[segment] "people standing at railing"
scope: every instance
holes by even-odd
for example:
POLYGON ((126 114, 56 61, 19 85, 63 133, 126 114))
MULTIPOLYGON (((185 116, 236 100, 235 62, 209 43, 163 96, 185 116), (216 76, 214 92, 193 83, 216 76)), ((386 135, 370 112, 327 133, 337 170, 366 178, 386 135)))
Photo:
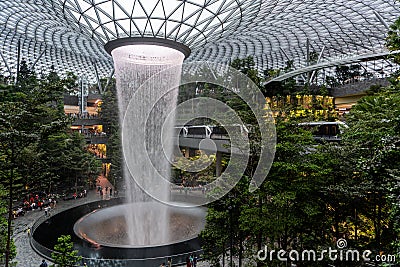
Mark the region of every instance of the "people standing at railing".
POLYGON ((44 210, 46 218, 49 214, 49 207, 45 207, 44 210))
POLYGON ((186 257, 186 267, 193 267, 191 265, 190 258, 188 257, 186 257))
POLYGON ((194 261, 194 257, 192 253, 189 257, 191 267, 192 266, 193 267, 194 266, 194 262, 192 261, 194 261))
POLYGON ((198 261, 196 254, 194 254, 193 259, 193 267, 196 267, 197 265, 197 259, 198 261))

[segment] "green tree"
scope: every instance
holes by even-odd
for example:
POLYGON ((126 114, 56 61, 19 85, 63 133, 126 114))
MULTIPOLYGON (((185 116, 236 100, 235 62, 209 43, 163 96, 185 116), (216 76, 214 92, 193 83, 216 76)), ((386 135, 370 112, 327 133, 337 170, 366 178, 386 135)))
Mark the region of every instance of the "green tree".
MULTIPOLYGON (((321 188, 326 185, 325 171, 318 163, 318 155, 312 152, 315 148, 315 143, 310 132, 297 126, 298 121, 284 117, 277 117, 276 121, 277 143, 274 161, 266 180, 258 192, 257 205, 249 206, 242 218, 242 227, 255 226, 255 230, 249 229, 255 242, 258 234, 264 244, 271 248, 288 250, 295 249, 310 249, 317 246, 326 246, 329 241, 329 236, 325 231, 329 227, 324 219, 326 212, 326 207, 321 195, 321 188)), ((260 240, 256 240, 259 248, 260 240)))
POLYGON ((33 126, 28 123, 33 122, 36 116, 29 112, 30 104, 29 98, 26 94, 19 92, 13 92, 14 88, 10 86, 4 91, 5 97, 3 101, 0 101, 0 153, 1 159, 0 183, 7 189, 8 195, 8 201, 7 206, 8 212, 6 241, 5 262, 6 267, 8 267, 10 262, 12 253, 11 246, 12 242, 11 238, 12 234, 13 203, 14 197, 18 197, 16 193, 21 190, 21 177, 17 167, 23 148, 38 138, 37 133, 33 126))
MULTIPOLYGON (((8 85, 0 84, 0 183, 7 191, 7 208, 8 212, 5 257, 7 267, 13 255, 12 234, 12 222, 13 199, 22 200, 26 193, 26 188, 33 188, 39 191, 49 191, 54 178, 58 174, 53 172, 56 168, 49 168, 47 157, 52 148, 45 145, 56 136, 60 136, 64 138, 61 143, 71 139, 76 148, 63 151, 59 150, 59 154, 51 154, 56 158, 60 158, 64 155, 65 161, 62 166, 65 170, 74 170, 78 165, 81 173, 88 169, 83 159, 87 159, 85 153, 83 137, 76 137, 72 134, 68 134, 68 120, 64 114, 63 99, 63 93, 67 85, 72 82, 61 79, 53 72, 39 79, 24 59, 21 63, 16 85, 8 85)), ((61 173, 60 178, 64 178, 61 173)))
POLYGON ((103 102, 101 103, 99 115, 100 115, 105 124, 105 131, 108 137, 107 148, 107 158, 110 159, 111 165, 109 176, 108 178, 114 185, 117 189, 123 182, 122 151, 120 135, 119 120, 119 111, 116 86, 115 79, 112 79, 107 88, 107 91, 103 95, 103 102))
MULTIPOLYGON (((263 94, 267 97, 278 96, 283 96, 287 95, 292 94, 296 91, 296 81, 294 77, 285 79, 284 81, 277 81, 269 83, 263 86, 262 89, 263 94)), ((294 70, 294 63, 292 60, 288 60, 285 64, 286 64, 284 68, 276 69, 270 69, 264 70, 264 79, 267 80, 274 78, 278 76, 282 73, 286 73, 294 70)))
MULTIPOLYGON (((6 203, 8 193, 7 192, 3 187, 4 186, 0 185, 0 238, 0 263, 3 264, 5 263, 7 247, 7 241, 8 241, 6 237, 8 236, 8 222, 7 218, 8 214, 8 211, 6 203)), ((16 254, 16 248, 14 243, 11 239, 9 251, 10 249, 9 258, 11 259, 15 258, 16 254)))
POLYGON ((348 65, 341 66, 337 66, 335 69, 335 76, 338 82, 342 84, 346 83, 347 82, 352 81, 361 75, 361 66, 357 64, 353 64, 353 65, 346 66, 348 65))
POLYGON ((364 97, 353 107, 350 113, 347 117, 347 121, 349 128, 344 136, 345 141, 349 143, 355 150, 354 163, 357 168, 357 173, 356 177, 360 196, 359 200, 362 204, 359 211, 361 215, 365 216, 373 228, 370 238, 366 242, 371 247, 379 251, 387 249, 390 242, 396 238, 389 216, 393 207, 393 197, 397 197, 400 193, 397 180, 400 176, 399 167, 398 163, 400 159, 400 119, 400 95, 397 89, 395 89, 364 97))
MULTIPOLYGON (((266 181, 259 190, 252 194, 248 191, 249 181, 257 165, 260 148, 260 135, 255 118, 246 104, 235 96, 225 97, 225 102, 236 111, 249 130, 250 149, 251 153, 247 168, 242 178, 229 194, 221 199, 209 205, 206 228, 200 235, 207 243, 203 248, 208 259, 216 263, 229 247, 230 255, 237 255, 241 266, 243 257, 250 259, 264 245, 278 246, 284 249, 296 248, 300 246, 307 248, 313 245, 326 245, 327 241, 322 234, 327 227, 322 218, 325 214, 325 205, 321 198, 319 188, 326 184, 323 178, 324 170, 316 162, 315 156, 310 151, 314 143, 310 132, 297 127, 298 121, 287 117, 276 118, 277 142, 275 160, 266 181)), ((282 114, 289 114, 288 110, 282 114)), ((261 266, 261 262, 256 263, 261 266)))
POLYGON ((71 240, 71 236, 69 235, 63 235, 57 239, 57 243, 54 247, 54 251, 56 251, 52 253, 52 257, 53 261, 57 267, 69 267, 76 266, 78 262, 80 262, 82 258, 81 256, 78 256, 78 251, 73 249, 73 243, 71 240))
MULTIPOLYGON (((394 51, 400 50, 400 18, 399 18, 391 25, 390 26, 390 30, 389 28, 388 34, 386 38, 386 45, 389 50, 394 51)), ((396 63, 400 63, 400 58, 399 54, 395 55, 394 54, 393 58, 396 63)))
POLYGON ((40 152, 40 162, 43 164, 42 169, 47 170, 42 175, 39 186, 41 188, 47 188, 48 190, 54 186, 71 187, 75 187, 81 185, 86 185, 88 175, 92 173, 93 171, 98 173, 100 168, 100 161, 96 160, 94 155, 90 153, 86 150, 87 145, 84 138, 81 134, 74 132, 61 132, 59 133, 50 135, 42 142, 38 146, 40 152))
POLYGON ((254 82, 257 86, 261 86, 261 85, 263 81, 262 77, 259 75, 258 71, 255 67, 255 63, 253 57, 249 56, 248 57, 241 59, 235 59, 231 62, 230 66, 238 70, 244 74, 254 82))
POLYGON ((200 236, 204 244, 202 248, 204 252, 203 257, 207 260, 214 266, 219 266, 219 262, 221 255, 225 256, 225 252, 229 241, 229 220, 226 219, 230 217, 229 216, 228 211, 222 207, 217 208, 217 204, 209 205, 206 219, 207 223, 204 230, 201 231, 200 236))

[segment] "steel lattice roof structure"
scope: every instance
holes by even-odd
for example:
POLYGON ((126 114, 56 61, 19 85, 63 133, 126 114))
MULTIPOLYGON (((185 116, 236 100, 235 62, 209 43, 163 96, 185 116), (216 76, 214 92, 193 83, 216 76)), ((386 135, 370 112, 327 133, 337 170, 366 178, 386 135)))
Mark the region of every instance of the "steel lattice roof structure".
POLYGON ((59 73, 71 71, 79 75, 84 75, 94 82, 96 76, 108 77, 113 69, 112 57, 104 51, 104 44, 111 40, 126 37, 144 37, 149 36, 173 40, 189 46, 192 51, 186 61, 206 60, 229 63, 232 59, 253 56, 258 70, 282 68, 288 60, 293 61, 295 69, 310 68, 307 60, 311 51, 318 56, 317 64, 324 66, 333 65, 340 61, 351 62, 352 58, 372 58, 376 55, 386 55, 385 39, 388 28, 400 15, 400 3, 394 0, 128 0, 18 0, 10 1, 0 0, 0 72, 16 75, 18 43, 20 43, 22 57, 28 59, 37 72, 48 70, 52 64, 59 73))

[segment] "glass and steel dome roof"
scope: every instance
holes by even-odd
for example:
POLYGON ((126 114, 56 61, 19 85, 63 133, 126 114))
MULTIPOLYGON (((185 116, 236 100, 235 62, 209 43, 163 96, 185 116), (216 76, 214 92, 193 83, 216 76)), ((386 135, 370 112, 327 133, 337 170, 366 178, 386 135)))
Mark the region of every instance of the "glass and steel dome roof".
POLYGON ((212 42, 234 33, 238 26, 246 21, 241 18, 252 19, 256 15, 262 0, 209 0, 205 1, 193 0, 136 0, 132 1, 122 0, 107 1, 103 0, 58 0, 67 20, 78 25, 82 32, 86 32, 90 36, 104 44, 111 40, 127 37, 153 37, 172 40, 184 44, 192 49, 200 47, 207 42, 212 42))
POLYGON ((86 75, 93 81, 96 69, 101 77, 109 75, 112 70, 112 58, 104 51, 104 44, 110 40, 123 37, 153 36, 177 41, 189 46, 192 51, 188 61, 199 60, 208 60, 222 62, 229 62, 233 59, 252 55, 259 70, 283 67, 289 60, 294 62, 295 69, 307 66, 307 57, 310 51, 318 56, 318 63, 334 61, 340 58, 350 58, 359 56, 386 53, 385 40, 389 26, 400 16, 400 2, 392 0, 128 0, 18 0, 10 1, 0 0, 0 68, 5 74, 16 71, 17 43, 21 43, 22 57, 29 59, 37 71, 46 70, 51 64, 60 72, 72 71, 79 75, 86 75))

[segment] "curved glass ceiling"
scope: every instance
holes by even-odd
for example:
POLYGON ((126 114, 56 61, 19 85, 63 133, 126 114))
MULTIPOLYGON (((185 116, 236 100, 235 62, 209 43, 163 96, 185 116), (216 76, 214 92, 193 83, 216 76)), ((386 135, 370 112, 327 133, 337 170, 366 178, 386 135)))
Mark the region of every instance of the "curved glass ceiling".
POLYGON ((192 54, 185 60, 209 60, 229 63, 232 59, 253 56, 259 70, 284 67, 287 61, 292 60, 296 69, 307 66, 307 55, 314 55, 319 63, 363 55, 372 55, 386 52, 385 41, 387 26, 393 23, 400 15, 400 3, 393 0, 185 0, 18 0, 10 1, 0 0, 0 69, 6 76, 10 72, 15 74, 16 66, 17 44, 21 43, 22 57, 29 59, 37 71, 46 70, 51 64, 61 73, 71 71, 95 81, 95 69, 101 77, 108 76, 112 69, 112 58, 104 51, 103 46, 107 41, 126 36, 153 36, 174 40, 188 45, 192 50, 192 54))
POLYGON ((235 31, 242 21, 242 17, 251 17, 251 11, 257 11, 262 0, 185 0, 135 0, 131 1, 123 0, 58 0, 67 20, 78 25, 82 31, 104 44, 111 40, 127 37, 155 37, 168 39, 182 43, 194 49, 209 41, 214 41, 235 31))

